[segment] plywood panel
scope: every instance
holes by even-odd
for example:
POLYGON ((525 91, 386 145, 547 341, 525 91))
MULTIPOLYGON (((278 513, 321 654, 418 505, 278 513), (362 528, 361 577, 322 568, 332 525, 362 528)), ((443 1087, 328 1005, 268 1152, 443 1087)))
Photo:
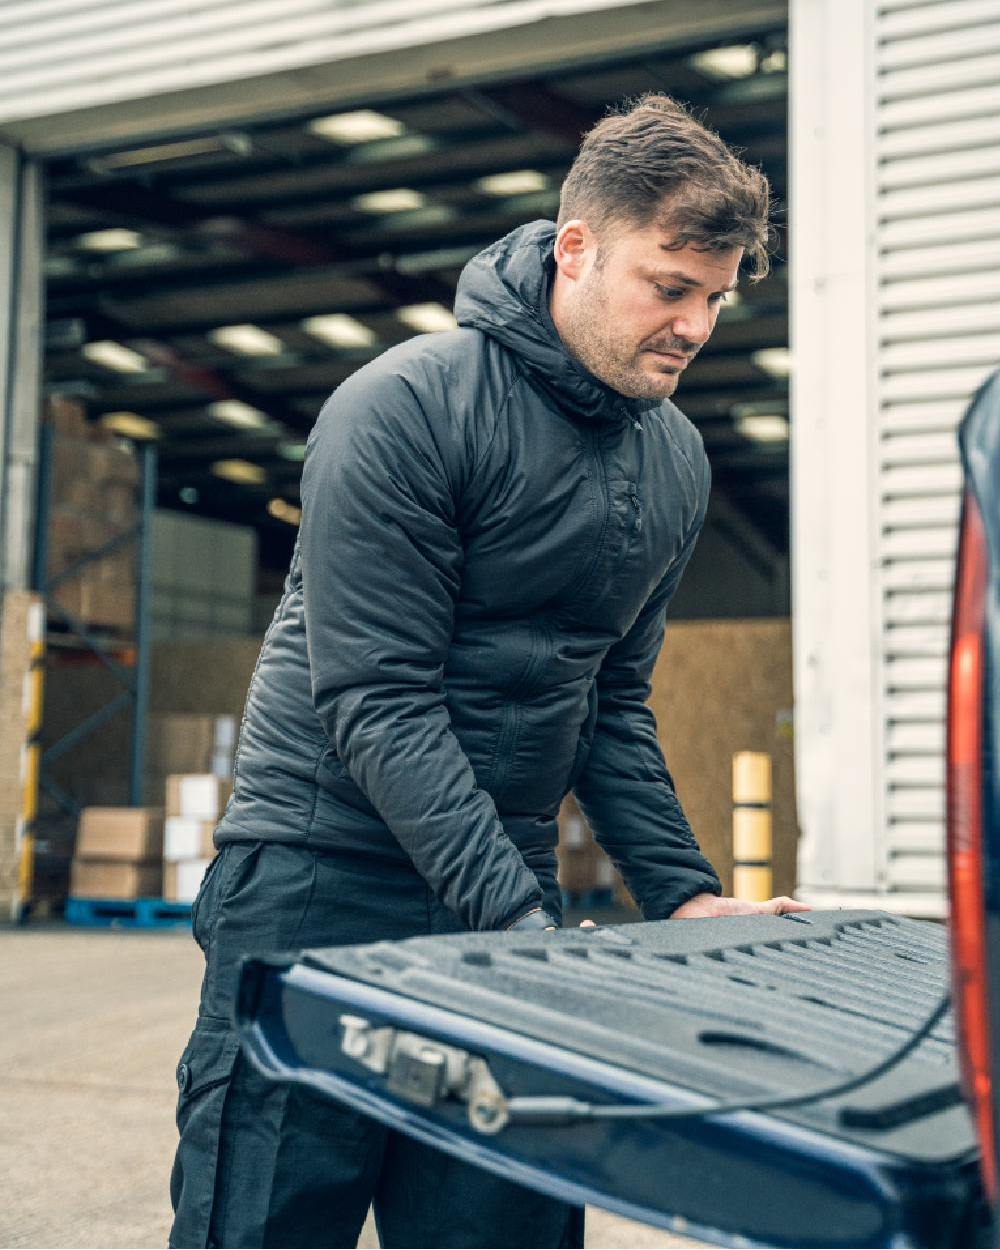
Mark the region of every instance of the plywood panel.
POLYGON ((660 741, 682 804, 702 849, 720 873, 727 893, 732 884, 732 756, 740 750, 770 752, 773 759, 774 811, 774 892, 792 894, 795 881, 798 830, 794 786, 792 706, 792 655, 791 628, 789 620, 740 620, 721 622, 670 623, 654 674, 651 706, 656 716, 660 741))

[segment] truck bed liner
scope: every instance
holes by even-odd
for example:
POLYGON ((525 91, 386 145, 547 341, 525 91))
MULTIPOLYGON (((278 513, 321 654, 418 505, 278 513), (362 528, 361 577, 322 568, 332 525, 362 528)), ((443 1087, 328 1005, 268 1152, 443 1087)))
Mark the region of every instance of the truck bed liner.
POLYGON ((566 1198, 591 1201, 664 1226, 694 1230, 716 1241, 782 1245, 972 1245, 980 1214, 975 1138, 958 1086, 950 1015, 897 1068, 851 1094, 770 1113, 744 1112, 693 1120, 586 1120, 559 1127, 512 1122, 493 1138, 473 1130, 457 1097, 418 1108, 387 1088, 386 1080, 343 1052, 341 1016, 432 1038, 482 1058, 505 1096, 569 1096, 595 1103, 661 1103, 684 1107, 810 1092, 862 1071, 896 1049, 929 1016, 947 984, 946 932, 939 926, 871 912, 818 912, 797 918, 755 917, 641 924, 543 934, 473 934, 317 950, 248 964, 244 971, 238 1010, 240 1027, 254 1060, 278 1078, 306 1081, 411 1134, 566 1198))

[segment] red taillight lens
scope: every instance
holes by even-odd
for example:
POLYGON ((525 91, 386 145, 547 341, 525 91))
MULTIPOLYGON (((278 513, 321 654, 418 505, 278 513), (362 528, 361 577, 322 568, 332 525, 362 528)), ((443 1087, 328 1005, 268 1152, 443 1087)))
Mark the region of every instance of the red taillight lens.
POLYGON ((988 553, 983 520, 973 497, 967 493, 963 506, 952 630, 948 701, 948 864, 951 907, 951 936, 953 988, 964 1084, 976 1118, 986 1189, 995 1203, 997 1195, 987 974, 983 866, 983 708, 985 673, 985 618, 988 575, 988 553))

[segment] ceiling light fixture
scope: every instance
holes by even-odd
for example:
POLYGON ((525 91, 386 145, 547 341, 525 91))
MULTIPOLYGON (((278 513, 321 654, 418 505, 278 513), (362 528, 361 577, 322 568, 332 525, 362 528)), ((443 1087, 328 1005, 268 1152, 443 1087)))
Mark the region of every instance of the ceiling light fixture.
POLYGON ((113 340, 101 340, 83 344, 82 352, 85 357, 95 363, 118 372, 131 373, 140 373, 148 371, 149 364, 145 357, 139 353, 113 340))
POLYGON ((373 142, 357 144, 344 152, 341 158, 346 164, 356 166, 393 161, 423 155, 441 149, 441 143, 433 137, 421 134, 405 133, 394 137, 381 139, 373 142))
POLYGON ((376 345, 376 335, 370 328, 347 314, 327 314, 308 317, 300 323, 302 328, 311 335, 333 346, 345 348, 366 348, 376 345))
POLYGON ((360 211, 375 214, 390 214, 414 210, 424 207, 427 203, 426 197, 421 193, 407 187, 368 193, 354 197, 351 202, 353 206, 360 211))
POLYGON ((787 442, 789 438, 789 423, 784 415, 762 413, 760 414, 749 414, 736 417, 736 428, 742 436, 753 441, 766 443, 787 442))
POLYGON ((756 72, 758 59, 756 48, 751 45, 729 45, 710 49, 692 55, 689 59, 689 63, 700 72, 711 78, 718 80, 731 80, 751 76, 756 72))
POLYGON ((398 120, 372 110, 358 110, 351 112, 331 115, 313 119, 307 123, 307 130, 333 142, 349 144, 364 143, 403 135, 405 128, 398 120))
POLYGON ((266 480, 266 473, 260 466, 241 459, 229 459, 214 462, 211 466, 211 472, 216 476, 235 483, 245 485, 262 485, 266 480))
POLYGON ((233 153, 243 156, 248 155, 253 148, 248 135, 234 133, 200 138, 147 146, 140 148, 116 152, 88 159, 87 165, 90 170, 99 173, 137 166, 177 161, 196 156, 227 153, 233 153))
POLYGON ((142 243, 142 237, 138 232, 123 228, 111 228, 103 230, 88 232, 81 235, 75 240, 76 246, 88 251, 103 252, 112 252, 129 250, 139 248, 142 243))
POLYGON ((277 496, 268 502, 267 509, 268 514, 276 519, 280 520, 292 525, 300 525, 302 509, 277 496))
POLYGON ((225 399, 208 404, 208 411, 212 417, 234 427, 262 429, 269 424, 266 414, 246 403, 236 399, 225 399))
POLYGON ((104 413, 99 420, 99 424, 104 428, 129 438, 141 440, 154 440, 160 436, 160 427, 156 422, 132 412, 124 411, 104 413))
POLYGON ((540 192, 549 189, 549 179, 539 171, 527 169, 487 176, 479 179, 475 185, 482 193, 493 196, 513 196, 540 192))
POLYGON ((439 303, 433 302, 402 307, 396 310, 396 317, 413 330, 422 333, 430 333, 457 329, 457 322, 452 312, 439 303))
POLYGON ((776 48, 762 58, 759 68, 764 73, 779 73, 787 71, 787 53, 785 49, 781 48, 776 48))
POLYGON ((775 347, 756 350, 751 355, 751 361, 758 368, 773 377, 782 378, 787 378, 790 374, 792 366, 791 351, 786 347, 775 347))
POLYGON ((208 337, 216 344, 230 351, 250 356, 282 355, 285 349, 281 339, 253 324, 239 324, 220 327, 209 332, 208 337))

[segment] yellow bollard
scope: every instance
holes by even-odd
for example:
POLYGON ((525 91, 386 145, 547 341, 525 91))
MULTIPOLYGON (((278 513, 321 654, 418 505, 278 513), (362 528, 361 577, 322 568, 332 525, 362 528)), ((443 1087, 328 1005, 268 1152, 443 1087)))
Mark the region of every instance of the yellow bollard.
POLYGON ((764 901, 772 897, 772 781, 771 758, 766 753, 740 752, 733 756, 733 843, 734 865, 733 893, 736 898, 755 902, 764 901))

